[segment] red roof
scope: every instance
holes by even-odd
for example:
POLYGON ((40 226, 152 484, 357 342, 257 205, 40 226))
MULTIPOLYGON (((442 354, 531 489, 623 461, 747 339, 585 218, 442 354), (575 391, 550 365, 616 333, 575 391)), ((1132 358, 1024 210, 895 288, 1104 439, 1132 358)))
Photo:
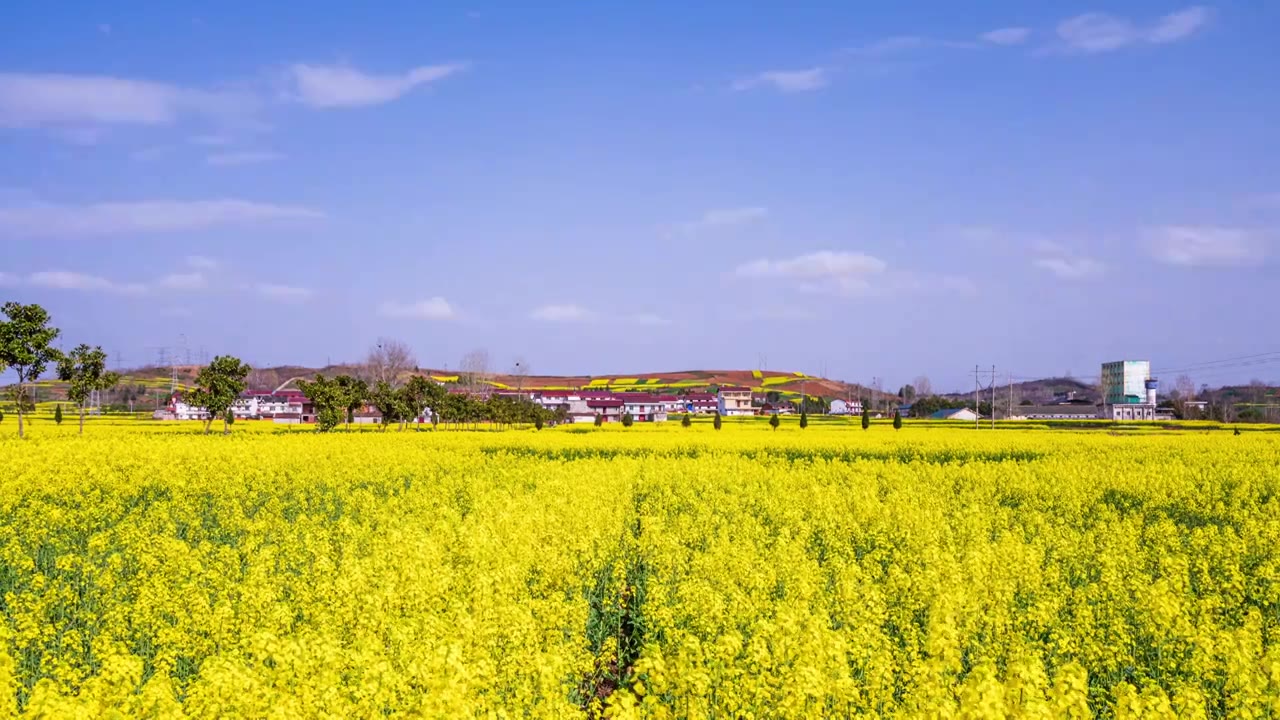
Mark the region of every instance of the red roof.
POLYGON ((597 408, 617 408, 623 406, 623 401, 618 399, 593 399, 587 401, 588 407, 597 408))
POLYGON ((688 393, 683 397, 687 400, 692 402, 705 401, 715 402, 716 396, 711 393, 688 393))
POLYGON ((748 387, 740 386, 722 386, 720 389, 721 392, 749 392, 752 390, 748 387))

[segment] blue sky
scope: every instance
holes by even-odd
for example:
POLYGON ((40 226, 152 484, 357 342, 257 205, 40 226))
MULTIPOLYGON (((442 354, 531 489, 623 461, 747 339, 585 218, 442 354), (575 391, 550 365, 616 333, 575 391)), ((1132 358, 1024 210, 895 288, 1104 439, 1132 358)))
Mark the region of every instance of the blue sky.
MULTIPOLYGON (((738 3, 386 4, 357 11, 348 3, 224 3, 198 12, 166 3, 28 5, 7 11, 0 39, 0 296, 49 307, 67 343, 98 343, 129 366, 154 359, 160 345, 233 353, 260 365, 357 359, 379 335, 408 341, 424 366, 454 366, 466 351, 485 347, 499 368, 521 357, 539 373, 615 373, 758 365, 896 385, 927 373, 936 386, 962 388, 974 363, 1025 376, 1096 373, 1100 361, 1124 357, 1150 358, 1157 369, 1274 350, 1280 195, 1279 5, 1238 1, 1205 6, 1146 1, 1121 3, 990 2, 977 9, 941 2, 746 7, 738 3)), ((1269 366, 1202 373, 1213 384, 1280 372, 1269 366)))

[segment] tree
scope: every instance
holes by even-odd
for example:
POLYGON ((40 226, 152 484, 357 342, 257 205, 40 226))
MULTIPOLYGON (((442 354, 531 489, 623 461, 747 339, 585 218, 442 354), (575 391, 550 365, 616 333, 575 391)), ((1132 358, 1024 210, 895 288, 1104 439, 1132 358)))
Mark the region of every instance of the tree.
POLYGON ((621 422, 623 426, 628 428, 631 427, 634 421, 632 414, 629 412, 624 412, 621 418, 621 422))
POLYGON ((917 377, 912 381, 911 385, 914 391, 914 397, 919 397, 928 396, 933 394, 931 383, 928 377, 922 375, 917 377))
POLYGON ((770 418, 769 424, 775 432, 781 422, 777 413, 773 413, 770 418))
POLYGON ((597 414, 594 420, 594 424, 596 427, 600 427, 603 425, 604 419, 603 415, 597 414))
POLYGON ((430 409, 434 416, 435 409, 446 394, 446 391, 443 386, 421 375, 414 375, 402 390, 404 402, 407 410, 407 417, 403 420, 411 420, 420 416, 425 410, 430 409))
POLYGON ((543 417, 540 413, 535 417, 534 424, 535 430, 540 431, 543 429, 544 423, 543 417))
POLYGON ((411 349, 404 342, 384 337, 378 339, 375 345, 368 352, 364 365, 365 378, 370 386, 374 386, 385 381, 393 390, 401 386, 400 376, 416 367, 416 360, 411 349))
POLYGON ((469 352, 463 356, 459 366, 459 381, 469 394, 475 394, 481 390, 489 373, 489 356, 487 350, 477 349, 469 352))
POLYGON ((900 411, 895 410, 893 421, 893 426, 895 430, 900 430, 902 426, 902 419, 900 411))
POLYGON ((0 423, 2 423, 4 418, 4 416, 3 411, 0 411, 0 423))
POLYGON ((316 412, 316 432, 328 432, 340 423, 347 407, 347 392, 337 378, 330 380, 317 373, 314 381, 298 381, 299 388, 311 402, 316 412))
POLYGON ((913 384, 908 384, 899 389, 899 394, 905 402, 909 403, 913 401, 916 395, 916 389, 913 384))
POLYGON ((682 427, 689 428, 692 424, 691 413, 685 413, 682 418, 681 423, 682 427))
POLYGON ((715 413, 713 420, 713 426, 715 430, 720 430, 722 426, 722 419, 721 415, 718 410, 715 413))
POLYGON ((120 378, 119 374, 107 371, 107 354, 99 347, 92 348, 82 343, 58 361, 58 379, 69 383, 68 398, 79 408, 79 433, 83 433, 85 417, 87 406, 95 391, 104 391, 115 387, 119 382, 120 378))
POLYGON ((802 411, 800 418, 799 425, 802 430, 808 427, 808 416, 806 411, 802 411))
POLYGON ((210 433, 212 421, 219 416, 224 419, 224 434, 229 434, 231 422, 228 417, 233 404, 246 387, 246 379, 251 367, 234 356, 216 356, 211 363, 200 370, 195 379, 196 389, 187 394, 187 402, 193 406, 204 408, 208 414, 205 421, 205 434, 210 433))
POLYGON ((49 314, 37 304, 25 305, 15 302, 7 302, 0 310, 7 317, 7 321, 0 321, 0 373, 10 367, 18 377, 13 392, 18 411, 18 437, 24 436, 24 411, 27 406, 26 384, 35 380, 44 373, 48 365, 59 360, 62 354, 52 345, 61 331, 49 325, 49 314))
POLYGON ((863 430, 867 430, 870 425, 870 409, 864 406, 861 418, 861 426, 863 430))
POLYGON ((55 424, 60 426, 63 420, 62 405, 60 402, 55 408, 54 418, 55 424))
POLYGON ((361 408, 368 402, 369 392, 369 386, 365 380, 344 374, 335 377, 334 381, 342 392, 347 430, 354 419, 354 413, 361 408))
POLYGON ((381 415, 381 428, 384 432, 389 424, 400 422, 407 412, 403 395, 387 381, 379 381, 370 396, 370 402, 377 408, 381 415))

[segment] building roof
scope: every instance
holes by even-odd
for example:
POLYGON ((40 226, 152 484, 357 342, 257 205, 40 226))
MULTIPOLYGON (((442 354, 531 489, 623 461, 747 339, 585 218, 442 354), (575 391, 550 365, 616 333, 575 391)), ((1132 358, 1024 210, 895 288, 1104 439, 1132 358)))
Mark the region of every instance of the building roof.
POLYGON ((723 386, 719 388, 721 393, 728 392, 751 392, 751 388, 743 386, 723 386))
POLYGON ((939 410, 930 415, 930 419, 948 419, 959 413, 966 412, 974 412, 968 408, 950 408, 939 410))
POLYGON ((1014 414, 1026 416, 1041 415, 1067 415, 1083 417, 1093 417, 1097 415, 1097 408, 1092 405, 1060 404, 1062 405, 1032 406, 1023 406, 1016 408, 1014 414))
POLYGON ((608 399, 603 398, 599 399, 592 399, 587 401, 588 407, 595 408, 619 408, 623 406, 623 401, 618 399, 608 399))

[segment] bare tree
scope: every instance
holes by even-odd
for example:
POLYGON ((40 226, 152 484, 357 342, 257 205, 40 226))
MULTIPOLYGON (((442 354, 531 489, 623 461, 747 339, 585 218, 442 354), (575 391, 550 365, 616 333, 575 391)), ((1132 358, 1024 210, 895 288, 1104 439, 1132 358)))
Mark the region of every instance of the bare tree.
POLYGON ((459 381, 469 394, 479 391, 483 380, 487 379, 490 371, 489 356, 487 350, 477 349, 469 352, 463 357, 459 365, 459 381))
POLYGON ((525 382, 530 373, 530 367, 528 362, 522 357, 518 357, 515 361, 511 373, 511 375, 515 382, 516 390, 523 393, 525 382))
POLYGON ((375 345, 371 347, 366 358, 363 369, 366 381, 372 386, 384 381, 393 388, 398 388, 402 383, 402 375, 416 368, 417 362, 412 350, 404 342, 386 337, 378 339, 375 345))
POLYGON ((916 377, 911 383, 915 390, 916 397, 925 397, 932 396, 933 392, 930 380, 927 376, 922 375, 916 377))
POLYGON ((1187 419, 1187 403, 1196 398, 1196 388, 1193 380, 1188 376, 1184 374, 1177 377, 1174 383, 1171 396, 1175 409, 1180 417, 1187 419))

